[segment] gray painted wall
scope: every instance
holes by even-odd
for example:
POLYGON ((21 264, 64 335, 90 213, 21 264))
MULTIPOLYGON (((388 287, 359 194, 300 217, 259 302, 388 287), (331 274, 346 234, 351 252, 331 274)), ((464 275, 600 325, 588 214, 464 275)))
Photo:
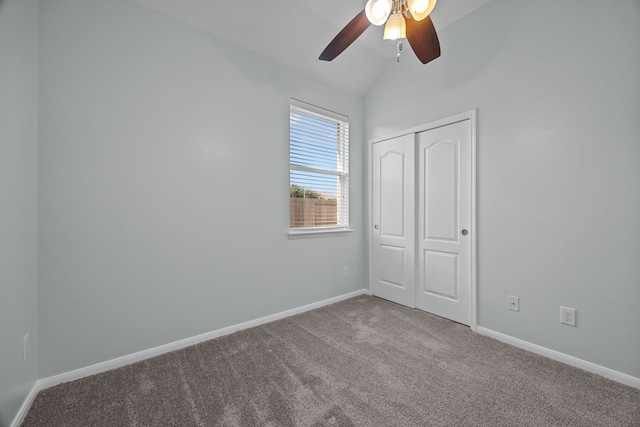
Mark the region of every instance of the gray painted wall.
POLYGON ((38 330, 37 315, 37 264, 38 248, 37 197, 37 156, 38 54, 38 0, 0 0, 0 426, 6 426, 10 424, 37 379, 38 330), (23 337, 29 333, 29 352, 27 360, 23 362, 23 337))
POLYGON ((377 137, 478 107, 478 320, 482 326, 640 378, 640 309, 640 121, 640 2, 634 0, 607 2, 574 0, 554 1, 495 0, 439 33, 443 56, 425 67, 406 49, 399 64, 391 63, 365 99, 366 139, 377 137), (559 323, 559 305, 577 308, 577 327, 573 328, 559 323), (507 311, 507 295, 520 296, 520 312, 507 311))
POLYGON ((363 219, 364 157, 362 100, 131 1, 59 0, 40 2, 40 141, 39 152, 40 252, 39 263, 40 377, 46 377, 367 287, 363 219), (351 122, 351 219, 356 232, 350 236, 289 241, 288 109, 290 96, 348 115, 351 122), (345 265, 350 266, 350 278, 341 277, 345 265))

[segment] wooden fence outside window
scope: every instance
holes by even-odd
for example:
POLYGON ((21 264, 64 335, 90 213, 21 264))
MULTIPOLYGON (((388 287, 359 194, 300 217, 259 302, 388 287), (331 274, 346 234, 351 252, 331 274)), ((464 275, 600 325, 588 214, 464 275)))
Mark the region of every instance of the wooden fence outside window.
POLYGON ((338 208, 337 199, 302 198, 294 197, 290 197, 290 228, 335 226, 338 225, 338 208))

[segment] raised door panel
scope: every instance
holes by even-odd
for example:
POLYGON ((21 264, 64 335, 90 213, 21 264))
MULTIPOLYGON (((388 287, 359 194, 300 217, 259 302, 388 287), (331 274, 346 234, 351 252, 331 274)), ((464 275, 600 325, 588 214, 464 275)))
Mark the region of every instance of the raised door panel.
POLYGON ((385 245, 381 245, 380 250, 379 268, 380 272, 380 281, 387 285, 405 288, 405 265, 406 261, 404 248, 385 245))
POLYGON ((444 139, 424 148, 424 190, 425 194, 423 198, 424 204, 424 239, 431 239, 449 241, 457 241, 458 232, 458 141, 444 139))
POLYGON ((425 250, 423 255, 424 257, 424 269, 423 273, 424 281, 424 292, 429 293, 435 296, 449 299, 453 301, 458 301, 459 282, 458 279, 458 255, 456 254, 425 250))
POLYGON ((406 218, 404 209, 406 205, 405 196, 406 190, 405 175, 407 174, 405 153, 393 150, 385 153, 381 156, 379 161, 380 177, 380 218, 379 222, 380 234, 384 236, 405 237, 405 222, 406 218))

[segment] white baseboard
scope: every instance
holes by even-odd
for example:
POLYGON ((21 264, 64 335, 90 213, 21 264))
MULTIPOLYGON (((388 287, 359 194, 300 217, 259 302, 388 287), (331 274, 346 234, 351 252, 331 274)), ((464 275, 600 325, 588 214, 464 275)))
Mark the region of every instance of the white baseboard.
POLYGON ((635 388, 640 389, 640 379, 596 364, 544 347, 482 327, 478 326, 476 331, 480 334, 496 339, 500 341, 514 346, 546 357, 589 372, 594 373, 615 381, 635 388))
POLYGON ((120 357, 64 373, 37 380, 32 388, 9 426, 18 427, 23 423, 38 393, 42 390, 67 382, 87 377, 121 367, 203 342, 242 330, 261 325, 328 305, 364 294, 370 295, 369 288, 356 291, 263 317, 199 335, 120 357))
POLYGON ((18 427, 22 424, 26 417, 28 412, 32 405, 38 393, 41 389, 40 380, 37 380, 34 385, 25 399, 18 412, 15 416, 9 427, 18 427))
POLYGON ((274 314, 199 335, 138 352, 113 359, 75 370, 42 379, 38 381, 41 390, 66 382, 72 381, 124 366, 187 347, 209 340, 223 336, 245 329, 257 326, 294 315, 361 295, 370 293, 367 288, 356 291, 274 314))
MULTIPOLYGON (((364 294, 370 295, 369 288, 356 291, 249 321, 174 342, 113 359, 86 367, 49 377, 38 380, 33 387, 9 427, 19 427, 23 422, 39 391, 66 382, 72 381, 124 366, 226 335, 245 329, 257 326, 305 312, 364 294)), ((594 373, 629 386, 640 389, 640 379, 584 360, 491 330, 477 325, 477 332, 506 343, 572 366, 594 373)))
POLYGON ((274 314, 181 340, 131 354, 75 370, 37 380, 9 427, 19 427, 23 422, 39 391, 66 382, 72 381, 121 367, 157 356, 239 331, 245 329, 257 326, 288 317, 361 295, 370 293, 369 288, 356 291, 274 314))

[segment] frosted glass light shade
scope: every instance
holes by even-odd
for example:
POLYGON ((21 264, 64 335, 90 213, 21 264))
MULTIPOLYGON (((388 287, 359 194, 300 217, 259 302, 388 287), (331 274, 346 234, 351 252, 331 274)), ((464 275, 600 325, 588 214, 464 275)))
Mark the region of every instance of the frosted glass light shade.
POLYGON ((371 24, 378 26, 384 24, 389 16, 392 8, 392 0, 368 0, 365 7, 365 13, 367 18, 371 24))
POLYGON ((429 15, 435 7, 437 0, 408 0, 407 3, 409 11, 414 19, 417 21, 421 21, 429 15))
POLYGON ((395 13, 391 14, 386 24, 384 31, 383 39, 391 40, 395 40, 399 38, 406 38, 406 24, 404 18, 401 13, 395 13))

